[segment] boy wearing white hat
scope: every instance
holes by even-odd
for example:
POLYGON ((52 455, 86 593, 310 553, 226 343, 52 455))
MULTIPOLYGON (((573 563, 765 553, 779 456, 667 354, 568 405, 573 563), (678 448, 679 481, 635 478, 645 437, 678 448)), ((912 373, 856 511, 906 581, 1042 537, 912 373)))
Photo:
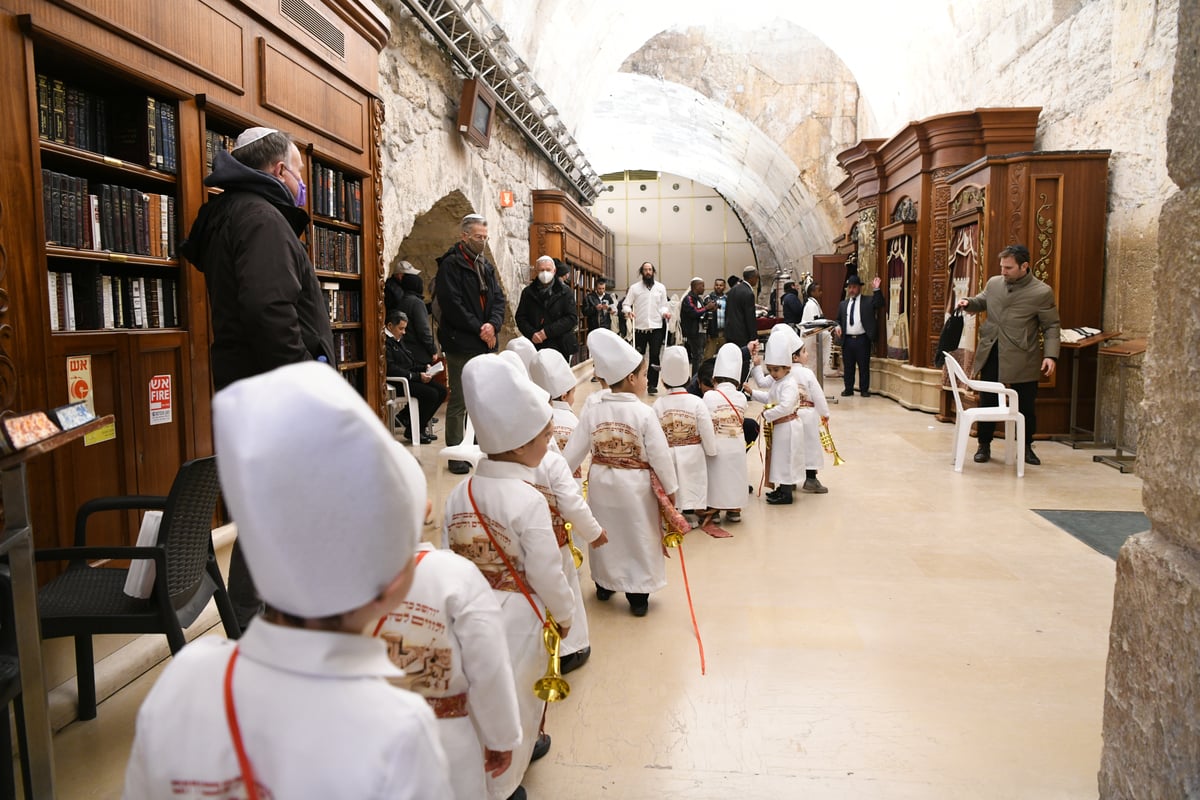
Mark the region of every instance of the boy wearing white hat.
MULTIPOLYGON (((472 478, 458 485, 447 498, 444 517, 444 544, 474 563, 492 588, 501 607, 518 702, 523 738, 512 754, 513 768, 498 776, 488 775, 487 796, 495 800, 524 795, 519 784, 534 752, 545 704, 534 695, 532 686, 545 670, 546 654, 543 644, 543 627, 551 614, 564 636, 570 632, 576 605, 567 581, 545 498, 532 484, 552 438, 551 411, 547 395, 499 356, 484 354, 469 361, 463 369, 463 389, 468 413, 474 421, 478 444, 485 455, 472 478)), ((549 737, 542 738, 539 756, 548 749, 549 737)))
POLYGON ((691 378, 688 352, 683 346, 670 346, 664 352, 661 377, 669 393, 655 401, 653 406, 669 445, 679 484, 676 500, 678 507, 685 513, 692 524, 698 524, 696 514, 707 509, 707 457, 716 455, 716 437, 710 412, 703 399, 687 392, 686 387, 691 378))
MULTIPOLYGON (((801 347, 793 353, 791 374, 800 388, 800 399, 797 415, 803 427, 806 476, 801 488, 804 493, 826 494, 829 490, 818 480, 818 472, 824 462, 824 453, 820 440, 820 423, 828 423, 830 412, 822 387, 812 370, 806 365, 811 337, 801 338, 801 347)), ((775 382, 761 366, 755 366, 752 375, 760 388, 768 388, 775 382)))
POLYGON ((509 340, 504 350, 516 353, 520 358, 524 366, 527 375, 538 352, 536 347, 532 341, 522 335, 509 340))
POLYGON ((430 708, 420 696, 396 689, 385 680, 403 675, 388 659, 384 643, 363 634, 365 628, 398 603, 413 581, 412 559, 426 508, 425 480, 419 464, 388 433, 373 412, 336 372, 313 361, 284 367, 234 383, 213 397, 214 432, 222 489, 266 609, 237 642, 209 636, 191 643, 172 660, 141 707, 123 795, 129 800, 175 796, 182 787, 227 786, 234 796, 245 796, 253 784, 261 797, 314 798, 380 796, 410 798, 451 797, 447 766, 430 708))
POLYGON ((713 371, 714 388, 705 392, 703 399, 712 420, 715 436, 715 454, 707 457, 707 501, 712 519, 719 522, 721 510, 725 512, 725 521, 729 523, 741 522, 740 508, 746 495, 743 489, 748 483, 744 424, 747 401, 741 389, 744 361, 741 347, 732 343, 726 343, 719 348, 713 371))
POLYGON ((624 591, 634 616, 647 614, 649 594, 666 586, 660 507, 652 484, 651 471, 656 474, 664 492, 673 498, 678 486, 669 448, 656 414, 639 399, 647 390, 647 367, 638 351, 610 331, 598 329, 589 334, 588 343, 595 362, 596 373, 612 390, 591 406, 584 408, 580 423, 571 436, 563 454, 572 469, 579 467, 590 451, 592 459, 589 475, 588 503, 594 515, 609 536, 608 546, 594 551, 590 559, 592 577, 597 587, 597 597, 604 602, 616 591, 624 591))
POLYGON ((753 391, 753 399, 768 405, 763 414, 763 421, 771 425, 768 441, 765 471, 766 482, 773 485, 774 490, 767 495, 767 503, 772 504, 792 504, 795 485, 800 482, 805 468, 804 441, 802 425, 797 415, 801 400, 800 387, 791 375, 792 353, 801 347, 800 337, 789 326, 778 326, 769 335, 764 360, 767 371, 774 381, 769 391, 757 390, 753 391))
POLYGON ((377 622, 373 632, 387 644, 389 658, 406 675, 393 682, 424 697, 436 716, 441 745, 451 766, 450 779, 456 800, 477 800, 486 796, 486 774, 499 775, 511 767, 512 751, 522 739, 516 687, 508 652, 501 608, 486 580, 473 563, 448 550, 438 550, 425 541, 417 547, 413 585, 402 602, 377 622))
POLYGON ((550 395, 554 424, 554 437, 560 450, 564 448, 571 433, 578 424, 578 418, 572 409, 576 384, 575 376, 563 355, 555 350, 547 348, 537 352, 529 368, 530 379, 550 395))

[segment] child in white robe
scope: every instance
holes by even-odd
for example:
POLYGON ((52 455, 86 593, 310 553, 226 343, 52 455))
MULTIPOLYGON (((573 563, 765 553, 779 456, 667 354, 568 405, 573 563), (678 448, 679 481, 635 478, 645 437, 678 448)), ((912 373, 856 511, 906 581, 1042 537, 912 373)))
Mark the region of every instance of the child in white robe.
POLYGON ((768 505, 792 504, 795 485, 801 482, 805 467, 803 427, 797 415, 800 402, 800 387, 791 375, 792 353, 800 347, 800 337, 792 330, 784 326, 773 330, 767 343, 764 361, 768 372, 774 381, 768 392, 757 388, 753 393, 753 399, 768 405, 763 414, 763 421, 771 425, 767 448, 765 480, 775 488, 767 496, 768 505))
POLYGON ((413 584, 403 602, 378 621, 373 632, 387 643, 389 658, 406 674, 393 682, 424 697, 436 716, 440 741, 452 767, 450 778, 456 800, 477 800, 486 796, 485 771, 497 776, 511 767, 512 751, 522 739, 516 686, 509 657, 501 608, 486 580, 473 563, 448 550, 435 550, 430 543, 422 543, 417 550, 413 584))
POLYGON ((743 356, 740 348, 732 343, 726 343, 719 349, 713 372, 713 387, 706 390, 703 399, 712 420, 715 436, 715 454, 707 457, 707 493, 708 515, 715 522, 719 522, 723 510, 725 522, 740 523, 742 503, 747 494, 748 476, 744 423, 747 400, 741 389, 743 370, 743 356))
MULTIPOLYGON (((473 476, 456 487, 447 498, 444 517, 444 545, 475 563, 495 593, 502 610, 515 683, 522 728, 522 743, 512 751, 512 768, 498 776, 488 775, 488 798, 502 800, 518 792, 524 772, 534 754, 545 703, 534 695, 532 686, 545 670, 547 654, 543 644, 543 627, 550 613, 564 635, 570 632, 575 603, 565 575, 547 504, 542 494, 531 485, 552 438, 551 412, 548 395, 499 356, 487 354, 472 358, 463 369, 463 391, 467 409, 475 423, 478 444, 487 457, 480 461, 473 476)), ((537 754, 544 755, 550 741, 543 735, 537 754)))
POLYGON ((690 367, 686 348, 679 345, 666 348, 663 355, 661 376, 668 393, 656 400, 653 406, 668 442, 679 485, 676 498, 677 504, 693 525, 699 524, 696 514, 708 508, 707 494, 708 484, 707 457, 716 455, 716 437, 710 413, 703 399, 687 392, 686 386, 690 380, 690 367))
POLYGON ((156 800, 217 786, 222 796, 246 797, 249 784, 257 785, 259 797, 291 798, 378 797, 417 799, 452 797, 447 768, 432 712, 423 698, 387 683, 403 674, 389 661, 383 642, 360 634, 403 598, 413 579, 412 556, 421 534, 426 502, 425 478, 415 459, 393 439, 370 407, 334 370, 312 361, 282 367, 232 384, 213 397, 214 436, 223 496, 238 525, 238 538, 266 609, 236 641, 207 635, 186 646, 168 664, 139 710, 123 795, 127 800, 156 800))
MULTIPOLYGON (((805 481, 801 488, 804 493, 826 494, 829 490, 819 481, 818 472, 824 462, 824 453, 820 440, 820 424, 828 422, 830 414, 824 392, 815 375, 806 365, 810 342, 803 340, 803 345, 792 356, 791 374, 800 388, 800 397, 796 413, 803 427, 805 467, 805 481)), ((756 366, 751 374, 759 388, 766 389, 773 385, 774 381, 761 366, 756 366)))
POLYGON ((530 379, 550 394, 554 425, 554 437, 560 451, 565 448, 568 438, 578 423, 578 419, 571 407, 574 401, 576 383, 574 375, 562 354, 555 350, 547 348, 538 352, 529 366, 530 379))
POLYGON ((590 553, 591 572, 599 600, 606 601, 617 591, 625 592, 632 613, 639 617, 647 614, 649 594, 666 586, 660 507, 650 478, 653 469, 666 495, 673 496, 678 486, 666 438, 652 409, 639 399, 647 390, 646 365, 633 347, 610 331, 598 328, 589 334, 588 341, 598 374, 612 389, 591 407, 585 407, 578 427, 570 437, 564 455, 570 467, 578 467, 591 452, 588 499, 591 510, 608 535, 608 545, 590 553))

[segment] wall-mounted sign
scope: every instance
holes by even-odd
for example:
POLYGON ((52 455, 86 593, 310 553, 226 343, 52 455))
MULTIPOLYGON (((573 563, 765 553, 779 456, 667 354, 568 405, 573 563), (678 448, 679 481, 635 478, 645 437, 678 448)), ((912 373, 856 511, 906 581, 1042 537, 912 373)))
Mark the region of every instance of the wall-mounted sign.
POLYGON ((149 403, 150 425, 166 424, 172 422, 172 406, 171 375, 156 375, 151 377, 149 384, 149 403))
POLYGON ((91 413, 95 416, 91 367, 91 356, 86 354, 81 356, 72 356, 67 358, 67 383, 69 402, 73 403, 84 402, 91 413))
POLYGON ((512 208, 515 202, 514 191, 505 190, 500 192, 500 204, 502 208, 512 208))

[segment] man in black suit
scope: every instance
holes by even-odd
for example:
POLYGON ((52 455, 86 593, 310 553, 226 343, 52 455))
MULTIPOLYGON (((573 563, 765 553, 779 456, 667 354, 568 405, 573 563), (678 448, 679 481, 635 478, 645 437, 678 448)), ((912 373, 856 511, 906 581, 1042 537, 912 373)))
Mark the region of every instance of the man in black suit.
POLYGON ((875 276, 872 283, 874 294, 869 298, 861 296, 862 283, 857 274, 852 274, 846 281, 846 298, 839 304, 838 323, 833 335, 841 337, 844 375, 844 390, 842 396, 853 396, 856 367, 861 376, 859 382, 860 392, 863 397, 870 397, 870 360, 872 345, 877 333, 877 311, 883 306, 884 298, 880 291, 881 279, 875 276))
POLYGON ((405 439, 411 442, 417 436, 422 445, 432 443, 438 437, 424 433, 431 418, 447 397, 447 389, 432 380, 428 365, 418 362, 404 341, 408 323, 408 316, 398 309, 387 313, 385 324, 385 355, 388 377, 405 378, 408 383, 409 394, 417 402, 419 431, 411 430, 411 418, 407 411, 398 412, 398 418, 405 432, 405 439))
POLYGON ((743 271, 742 280, 730 289, 726 303, 725 320, 725 340, 744 348, 752 341, 757 341, 756 292, 759 280, 757 269, 752 266, 746 266, 743 271))

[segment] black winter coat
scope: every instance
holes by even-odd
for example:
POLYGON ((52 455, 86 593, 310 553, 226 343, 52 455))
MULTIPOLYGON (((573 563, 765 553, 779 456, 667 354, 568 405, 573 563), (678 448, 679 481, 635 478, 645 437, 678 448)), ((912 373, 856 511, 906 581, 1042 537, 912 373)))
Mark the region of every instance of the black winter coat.
POLYGON ((755 291, 747 282, 741 281, 727 293, 724 336, 726 341, 745 347, 749 342, 757 339, 757 326, 755 296, 755 291))
POLYGON ((213 171, 205 181, 207 185, 222 188, 225 192, 203 205, 180 251, 205 275, 212 318, 211 371, 217 391, 234 382, 288 364, 324 356, 331 366, 336 366, 329 310, 305 248, 297 236, 308 226, 308 213, 296 207, 288 189, 272 175, 245 166, 223 150, 215 154, 213 171))
POLYGON ((450 354, 473 356, 490 351, 479 335, 484 324, 491 323, 498 337, 504 321, 506 298, 493 266, 481 255, 475 260, 460 242, 437 259, 438 267, 434 288, 438 337, 443 349, 450 354))
POLYGON ((522 335, 532 340, 533 334, 543 329, 547 338, 534 346, 538 349, 553 348, 568 358, 578 350, 576 331, 578 327, 578 312, 572 290, 557 279, 545 287, 535 280, 523 289, 515 317, 517 326, 522 335))

